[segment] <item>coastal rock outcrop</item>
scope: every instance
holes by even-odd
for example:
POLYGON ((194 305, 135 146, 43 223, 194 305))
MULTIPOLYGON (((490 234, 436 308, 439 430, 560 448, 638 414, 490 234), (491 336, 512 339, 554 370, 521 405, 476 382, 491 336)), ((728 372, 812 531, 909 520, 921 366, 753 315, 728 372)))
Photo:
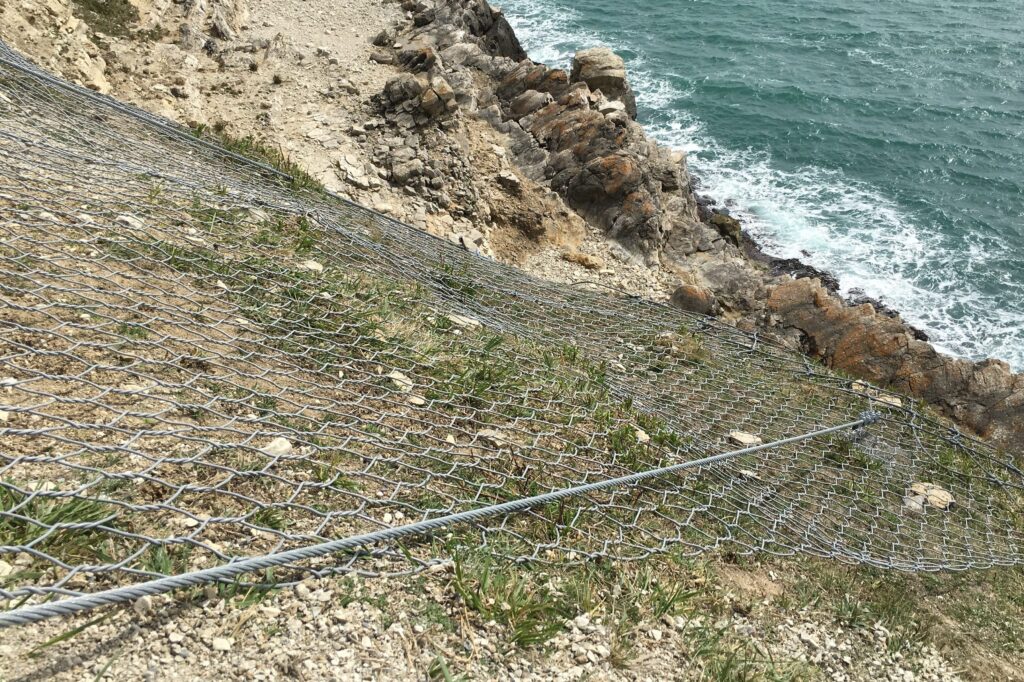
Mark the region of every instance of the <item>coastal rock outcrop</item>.
POLYGON ((427 120, 441 117, 453 113, 458 107, 454 91, 451 86, 444 78, 439 76, 429 77, 425 75, 401 74, 387 81, 382 98, 384 103, 385 115, 389 120, 401 121, 403 114, 407 118, 399 124, 405 127, 421 124, 427 120))
POLYGON ((998 360, 975 362, 943 355, 929 344, 916 338, 913 330, 896 317, 880 314, 870 303, 850 307, 826 289, 818 279, 804 278, 787 282, 774 288, 768 299, 768 308, 780 319, 782 327, 799 331, 806 352, 824 359, 829 365, 880 385, 923 398, 980 434, 1008 446, 1024 450, 1024 375, 1014 375, 1007 364, 998 360))
POLYGON ((632 119, 637 118, 637 108, 635 96, 627 80, 624 60, 608 48, 598 47, 577 52, 573 60, 570 76, 570 83, 583 82, 587 84, 591 91, 600 91, 608 100, 621 102, 625 106, 625 110, 632 119))

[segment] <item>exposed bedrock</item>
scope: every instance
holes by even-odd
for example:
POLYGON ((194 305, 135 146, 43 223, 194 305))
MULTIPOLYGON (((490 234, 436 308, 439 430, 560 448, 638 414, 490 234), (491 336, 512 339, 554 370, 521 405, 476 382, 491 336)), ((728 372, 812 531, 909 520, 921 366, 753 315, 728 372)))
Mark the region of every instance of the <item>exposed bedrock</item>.
MULTIPOLYGON (((477 116, 503 135, 508 155, 522 177, 556 192, 573 210, 646 263, 679 274, 682 286, 673 300, 681 308, 705 314, 722 314, 748 330, 756 327, 859 377, 923 398, 969 428, 1024 452, 1024 376, 1012 374, 1006 364, 995 360, 976 363, 941 355, 892 311, 876 305, 850 305, 827 291, 818 280, 827 273, 760 255, 736 219, 695 193, 684 154, 656 144, 635 121, 635 101, 622 60, 608 49, 584 50, 575 56, 571 73, 529 61, 506 18, 484 0, 405 1, 412 20, 395 35, 395 61, 417 75, 423 91, 442 80, 452 90, 442 109, 420 93, 397 103, 418 122, 442 116, 477 116)), ((409 82, 393 86, 404 93, 409 82)))
POLYGON ((626 111, 633 120, 637 115, 636 99, 627 79, 624 61, 610 49, 598 47, 580 51, 575 55, 571 69, 570 82, 585 82, 592 91, 599 91, 610 101, 622 103, 626 111))
POLYGON ((804 278, 775 287, 768 300, 769 308, 782 319, 783 326, 798 331, 807 352, 822 358, 832 366, 881 385, 923 398, 978 433, 1019 451, 1024 451, 1024 375, 1014 375, 1006 363, 996 360, 977 362, 950 357, 937 352, 929 343, 916 339, 913 330, 896 318, 880 313, 870 304, 850 306, 826 290, 818 279, 804 278))

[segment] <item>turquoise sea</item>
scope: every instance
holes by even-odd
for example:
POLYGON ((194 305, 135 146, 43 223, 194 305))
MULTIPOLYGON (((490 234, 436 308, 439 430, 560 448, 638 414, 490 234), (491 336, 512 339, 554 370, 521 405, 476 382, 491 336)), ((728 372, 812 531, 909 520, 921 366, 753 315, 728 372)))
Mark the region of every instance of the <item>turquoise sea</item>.
POLYGON ((691 168, 707 193, 742 219, 770 254, 798 258, 837 274, 845 292, 858 288, 896 308, 946 352, 971 358, 998 357, 1024 371, 1024 0, 748 0, 739 2, 702 0, 503 0, 503 8, 532 59, 566 67, 577 49, 606 44, 625 58, 638 99, 641 122, 662 142, 688 151, 691 168))

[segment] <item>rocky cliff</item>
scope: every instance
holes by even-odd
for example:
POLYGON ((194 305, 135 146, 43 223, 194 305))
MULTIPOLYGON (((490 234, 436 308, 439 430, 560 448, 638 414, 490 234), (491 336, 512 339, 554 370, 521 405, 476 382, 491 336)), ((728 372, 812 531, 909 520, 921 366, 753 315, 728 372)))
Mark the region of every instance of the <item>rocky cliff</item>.
POLYGON ((409 0, 403 6, 412 18, 397 40, 406 42, 398 57, 432 81, 447 80, 465 113, 484 119, 508 139, 512 159, 525 176, 557 192, 577 213, 653 267, 676 273, 684 281, 672 296, 672 303, 698 313, 728 315, 747 328, 757 328, 857 377, 924 399, 975 432, 1024 452, 1024 375, 1014 375, 1005 363, 993 359, 977 363, 940 354, 897 316, 870 303, 851 305, 827 290, 818 277, 793 278, 784 271, 800 270, 797 275, 816 274, 763 256, 749 257, 751 245, 735 218, 711 208, 695 194, 683 154, 657 145, 634 120, 637 108, 621 59, 605 48, 578 52, 569 73, 528 60, 506 19, 484 0, 437 0, 433 5, 409 0), (402 57, 410 52, 430 58, 402 57))

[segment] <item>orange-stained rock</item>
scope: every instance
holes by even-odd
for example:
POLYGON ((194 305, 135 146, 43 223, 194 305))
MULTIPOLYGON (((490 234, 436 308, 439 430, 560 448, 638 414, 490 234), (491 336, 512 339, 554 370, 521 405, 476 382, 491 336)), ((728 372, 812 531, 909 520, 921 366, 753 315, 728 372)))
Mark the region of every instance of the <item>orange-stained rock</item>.
POLYGON ((899 319, 878 314, 871 305, 848 306, 827 291, 817 279, 804 278, 786 282, 773 288, 767 302, 768 308, 780 319, 782 327, 800 330, 806 350, 823 358, 829 365, 881 385, 925 399, 982 435, 1024 454, 1024 375, 1014 375, 1006 363, 996 360, 977 362, 942 355, 929 344, 915 338, 912 330, 899 319))

